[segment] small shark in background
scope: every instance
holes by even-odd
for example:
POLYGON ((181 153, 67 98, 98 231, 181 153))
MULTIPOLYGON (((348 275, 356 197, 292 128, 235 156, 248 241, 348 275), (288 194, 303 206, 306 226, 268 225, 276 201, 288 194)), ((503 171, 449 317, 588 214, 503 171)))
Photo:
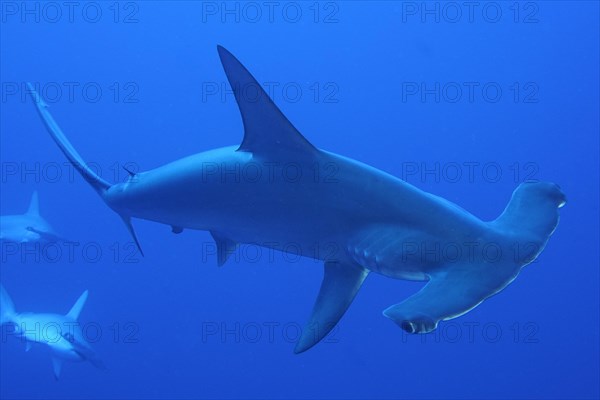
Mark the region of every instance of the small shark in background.
POLYGON ((0 285, 0 325, 10 324, 14 327, 13 334, 25 341, 26 351, 31 349, 32 344, 36 343, 48 346, 52 352, 53 371, 56 380, 59 379, 64 361, 78 362, 88 361, 98 368, 106 369, 89 344, 85 339, 78 319, 88 297, 88 290, 84 292, 66 315, 56 314, 20 313, 16 312, 13 302, 2 285, 0 285))
POLYGON ((365 164, 315 147, 289 121, 246 68, 227 50, 218 45, 218 52, 241 113, 245 133, 241 145, 220 148, 192 155, 146 172, 132 174, 126 182, 111 184, 93 172, 64 135, 43 101, 30 84, 29 90, 38 112, 55 143, 82 176, 122 219, 139 247, 131 222, 132 217, 170 225, 174 234, 189 229, 209 231, 217 244, 217 262, 221 266, 239 243, 252 244, 324 261, 324 277, 312 314, 295 347, 296 354, 309 349, 327 335, 347 310, 369 273, 373 272, 397 279, 429 281, 418 293, 386 309, 383 313, 410 334, 432 332, 440 321, 452 319, 464 314, 509 285, 523 268, 540 254, 558 224, 559 210, 567 200, 557 184, 546 182, 525 182, 517 188, 503 213, 494 221, 483 221, 447 200, 425 192, 395 177, 365 164), (485 250, 492 245, 493 259, 485 250), (449 257, 440 252, 451 249, 449 257))
POLYGON ((37 191, 34 191, 26 214, 0 216, 0 242, 27 243, 31 243, 40 242, 45 243, 65 240, 59 236, 45 219, 39 214, 39 201, 37 191))

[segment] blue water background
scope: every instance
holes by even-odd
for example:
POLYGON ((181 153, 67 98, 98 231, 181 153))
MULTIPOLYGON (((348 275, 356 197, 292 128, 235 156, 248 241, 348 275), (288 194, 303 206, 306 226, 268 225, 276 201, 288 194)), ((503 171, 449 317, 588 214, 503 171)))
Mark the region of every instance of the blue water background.
POLYGON ((96 3, 103 13, 98 23, 86 21, 78 7, 72 23, 66 14, 55 23, 3 9, 1 33, 1 215, 24 212, 34 189, 39 191, 42 214, 66 237, 92 246, 90 255, 77 248, 72 259, 64 253, 54 262, 47 257, 2 255, 1 280, 20 311, 67 312, 83 289, 91 292, 80 321, 102 331, 94 347, 109 369, 104 373, 87 364, 66 364, 60 382, 54 382, 49 355, 39 347, 27 353, 18 339, 3 336, 0 346, 0 397, 13 398, 599 398, 599 252, 598 248, 599 48, 598 2, 556 2, 516 3, 498 3, 503 14, 498 23, 487 21, 478 8, 471 23, 466 15, 453 23, 454 14, 410 14, 408 6, 425 7, 420 3, 384 2, 292 3, 304 13, 300 20, 278 7, 271 22, 263 3, 258 23, 254 14, 223 15, 222 2, 119 3, 116 23, 113 2, 96 3), (108 181, 125 179, 124 164, 148 170, 190 154, 241 142, 242 123, 215 50, 218 43, 232 51, 262 83, 275 85, 275 101, 297 128, 316 146, 365 162, 456 203, 486 221, 500 214, 518 183, 529 177, 558 183, 568 197, 559 226, 542 255, 508 288, 461 318, 440 324, 440 334, 409 337, 380 313, 420 289, 421 283, 396 281, 372 273, 332 337, 302 355, 293 355, 295 328, 307 320, 321 281, 322 267, 316 261, 264 254, 254 260, 255 248, 218 269, 208 233, 187 231, 175 236, 167 226, 143 221, 133 221, 146 255, 131 254, 131 240, 121 221, 79 176, 74 176, 25 95, 24 82, 32 81, 52 94, 53 84, 63 88, 50 110, 83 157, 99 166, 108 181), (434 95, 408 95, 406 89, 422 83, 449 89, 437 102, 434 95), (503 89, 498 102, 481 92, 485 84, 503 89), (100 100, 82 90, 85 85, 102 88, 100 100), (477 82, 474 99, 468 99, 465 82, 477 82), (77 83, 73 98, 68 98, 67 82, 77 83), (456 102, 451 91, 456 84, 464 90, 456 102), (95 262, 96 247, 103 252, 95 262), (302 89, 299 100, 292 90, 302 89), (30 167, 40 172, 23 174, 30 167))

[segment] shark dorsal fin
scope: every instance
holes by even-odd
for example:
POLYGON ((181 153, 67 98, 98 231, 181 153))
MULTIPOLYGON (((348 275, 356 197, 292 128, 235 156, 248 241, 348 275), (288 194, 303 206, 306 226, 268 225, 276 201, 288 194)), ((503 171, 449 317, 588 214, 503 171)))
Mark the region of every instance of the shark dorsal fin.
POLYGON ((314 153, 318 150, 304 138, 279 109, 248 70, 225 48, 218 46, 218 52, 224 69, 235 96, 242 117, 244 128, 244 139, 238 150, 265 156, 272 156, 286 152, 314 153))
POLYGON ((28 215, 39 215, 39 202, 38 195, 37 191, 34 191, 31 198, 29 206, 27 212, 28 215))
POLYGON ((77 321, 82 310, 85 304, 88 297, 88 291, 86 290, 79 298, 68 313, 67 317, 74 321, 77 321))

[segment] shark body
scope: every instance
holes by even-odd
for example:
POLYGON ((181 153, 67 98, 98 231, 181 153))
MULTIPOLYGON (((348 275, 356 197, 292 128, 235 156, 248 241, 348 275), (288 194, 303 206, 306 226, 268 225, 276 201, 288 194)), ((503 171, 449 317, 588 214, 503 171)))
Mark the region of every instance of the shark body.
POLYGON ((15 336, 25 341, 26 351, 30 350, 33 344, 45 345, 51 350, 54 376, 58 380, 61 374, 62 366, 65 361, 76 362, 88 361, 98 368, 104 368, 103 364, 85 338, 78 320, 80 314, 88 297, 88 291, 84 292, 66 315, 57 314, 24 312, 20 313, 16 311, 12 300, 2 285, 0 285, 0 325, 7 324, 13 325, 15 336))
POLYGON ((523 266, 533 261, 542 250, 558 223, 558 210, 566 201, 558 185, 545 182, 527 182, 518 187, 503 214, 497 220, 485 222, 444 199, 425 192, 391 175, 357 161, 316 148, 289 122, 249 72, 231 53, 219 46, 219 55, 239 106, 244 126, 244 138, 240 146, 225 147, 193 155, 149 171, 133 175, 125 182, 112 185, 94 174, 64 135, 35 91, 29 87, 37 109, 53 139, 71 162, 111 208, 121 216, 139 246, 131 224, 131 217, 154 221, 172 226, 174 233, 187 229, 210 231, 217 244, 219 266, 239 243, 251 243, 324 261, 324 278, 311 316, 294 350, 299 353, 313 347, 333 328, 349 306, 369 273, 375 272, 392 278, 427 281, 427 285, 415 295, 385 310, 384 314, 410 333, 425 333, 437 328, 438 322, 462 315, 505 287, 514 280, 523 266), (490 246, 497 250, 493 259, 481 250, 490 246), (451 257, 439 250, 449 248, 455 249, 451 257), (512 250, 515 243, 522 247, 518 254, 512 250))

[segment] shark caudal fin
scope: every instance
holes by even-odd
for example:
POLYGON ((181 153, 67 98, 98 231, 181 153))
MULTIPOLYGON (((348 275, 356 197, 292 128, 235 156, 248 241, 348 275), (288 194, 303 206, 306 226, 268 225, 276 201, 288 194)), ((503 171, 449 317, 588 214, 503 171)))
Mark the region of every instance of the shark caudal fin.
POLYGON ((31 83, 27 83, 29 92, 39 114, 47 128, 52 138, 73 166, 82 176, 97 192, 101 194, 108 189, 111 185, 96 174, 85 162, 68 140, 52 117, 48 110, 48 106, 43 100, 40 95, 36 92, 31 83))
POLYGON ((12 322, 16 313, 13 302, 8 294, 2 285, 0 283, 0 325, 12 322))
MULTIPOLYGON (((105 194, 112 185, 96 174, 85 162, 66 137, 48 110, 48 106, 41 97, 35 90, 31 83, 27 83, 29 93, 36 107, 36 109, 52 138, 72 165, 105 201, 105 194)), ((132 236, 141 254, 143 254, 139 243, 131 225, 129 216, 120 215, 132 236)))
POLYGON ((26 213, 28 215, 38 216, 39 214, 39 205, 38 192, 34 191, 32 195, 28 209, 26 213))
POLYGON ((490 223, 493 228, 507 235, 513 236, 525 249, 530 247, 531 251, 523 253, 522 265, 532 262, 543 249, 559 223, 559 216, 558 209, 564 206, 566 202, 566 197, 558 185, 549 182, 527 181, 518 186, 503 213, 495 220, 490 223))

